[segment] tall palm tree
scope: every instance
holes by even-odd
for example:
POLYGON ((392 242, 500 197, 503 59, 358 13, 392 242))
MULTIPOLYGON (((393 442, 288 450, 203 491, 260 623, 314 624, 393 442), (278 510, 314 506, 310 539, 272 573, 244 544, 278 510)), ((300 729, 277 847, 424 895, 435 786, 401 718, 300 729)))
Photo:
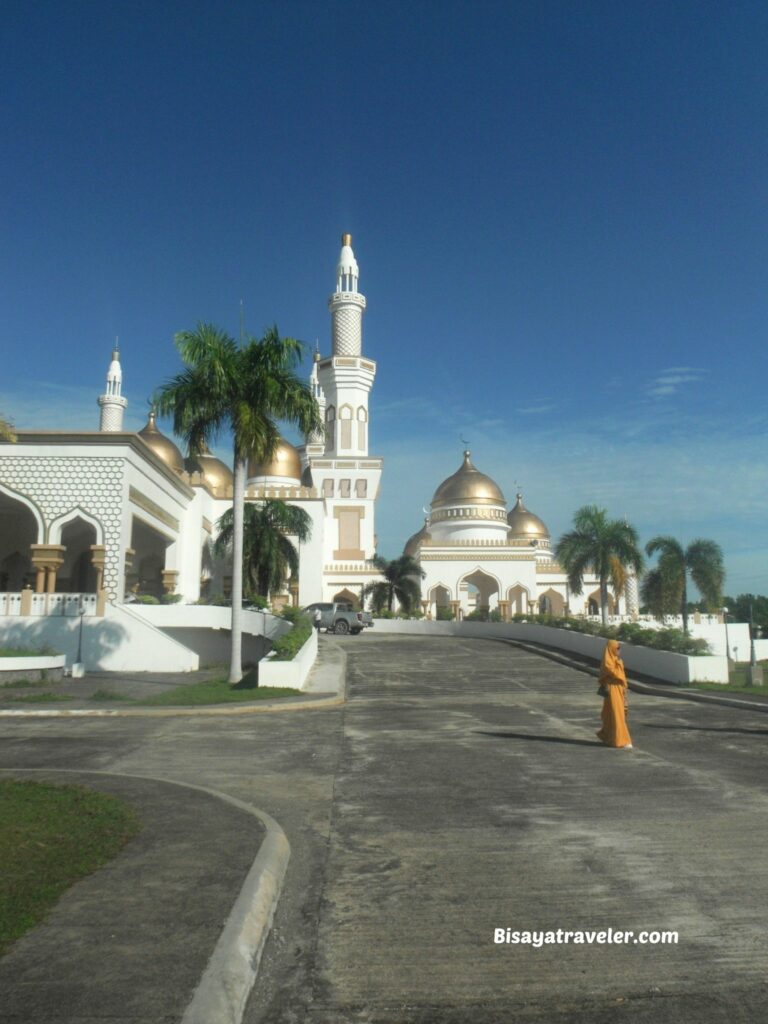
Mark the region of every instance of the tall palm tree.
MULTIPOLYGON (((289 505, 280 500, 271 499, 258 503, 246 503, 244 510, 243 569, 253 592, 266 597, 282 588, 289 574, 296 579, 299 569, 299 554, 288 536, 294 536, 301 542, 310 538, 312 519, 304 509, 289 505)), ((213 548, 217 556, 228 555, 232 549, 234 526, 233 510, 228 510, 218 519, 219 533, 213 548)))
POLYGON ((555 557, 567 573, 569 587, 574 594, 581 594, 583 585, 583 576, 590 570, 598 576, 600 588, 600 605, 603 624, 607 624, 608 584, 610 580, 617 597, 625 588, 629 569, 639 574, 643 565, 643 558, 638 546, 638 532, 625 520, 609 520, 606 510, 590 505, 578 509, 574 516, 574 529, 562 536, 555 546, 555 557))
POLYGON ((395 598, 406 613, 411 612, 412 606, 420 600, 421 589, 417 579, 424 578, 426 574, 412 557, 405 555, 390 561, 376 555, 372 559, 374 565, 384 576, 384 580, 371 582, 363 588, 362 594, 363 600, 370 596, 373 609, 379 611, 386 605, 388 611, 392 611, 395 598))
POLYGON ((651 539, 646 546, 646 551, 649 556, 659 553, 658 565, 646 574, 641 585, 641 597, 654 614, 661 615, 679 611, 682 615, 684 632, 688 633, 687 582, 689 574, 705 601, 715 605, 719 604, 725 576, 722 550, 716 542, 704 539, 696 539, 685 549, 675 538, 668 536, 658 536, 651 539))
POLYGON ((199 323, 195 330, 177 333, 174 340, 185 366, 182 372, 165 383, 155 397, 158 413, 173 415, 173 431, 185 441, 191 457, 199 456, 222 429, 231 431, 234 456, 233 515, 232 637, 229 682, 233 684, 242 679, 242 586, 244 497, 248 458, 266 462, 273 457, 279 436, 274 420, 280 419, 295 423, 303 433, 321 428, 319 411, 310 387, 295 374, 306 347, 296 339, 280 337, 276 327, 270 328, 261 339, 245 337, 239 345, 229 335, 210 324, 199 323))
POLYGON ((16 435, 12 423, 0 416, 0 441, 5 441, 16 442, 16 435))

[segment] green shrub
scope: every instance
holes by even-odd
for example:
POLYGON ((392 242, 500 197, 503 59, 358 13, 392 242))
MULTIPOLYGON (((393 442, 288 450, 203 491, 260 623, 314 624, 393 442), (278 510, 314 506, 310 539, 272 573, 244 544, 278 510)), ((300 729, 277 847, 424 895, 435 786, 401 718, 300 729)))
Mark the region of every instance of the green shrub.
POLYGON ((183 594, 169 593, 164 593, 160 599, 160 603, 164 605, 170 605, 182 602, 183 598, 183 594))
POLYGON ((247 593, 245 600, 254 608, 261 610, 269 610, 270 606, 269 601, 264 597, 258 594, 247 593))
POLYGON ((159 599, 153 595, 145 594, 137 594, 135 597, 135 603, 145 605, 156 605, 160 604, 159 599))
POLYGON ((311 635, 313 630, 313 624, 310 618, 298 609, 291 609, 291 613, 296 613, 290 632, 276 640, 273 645, 273 660, 280 661, 292 660, 311 635))
POLYGON ((390 611, 386 609, 382 609, 372 613, 374 619, 392 619, 396 618, 395 613, 390 611))
POLYGON ((437 621, 453 621, 455 617, 452 608, 448 607, 440 606, 437 608, 436 617, 437 621))

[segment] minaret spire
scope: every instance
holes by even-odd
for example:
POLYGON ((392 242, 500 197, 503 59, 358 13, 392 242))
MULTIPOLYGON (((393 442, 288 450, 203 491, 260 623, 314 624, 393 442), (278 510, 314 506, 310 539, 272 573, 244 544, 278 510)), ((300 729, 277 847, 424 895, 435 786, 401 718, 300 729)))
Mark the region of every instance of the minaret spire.
POLYGON ((359 268, 352 249, 352 235, 345 232, 342 236, 342 246, 336 272, 337 282, 335 291, 329 299, 329 307, 332 317, 332 355, 337 356, 360 356, 362 352, 362 316, 366 306, 366 299, 358 290, 359 268))
POLYGON ((119 340, 116 336, 111 360, 107 372, 105 393, 100 396, 97 400, 101 410, 99 431, 106 432, 122 432, 124 411, 127 405, 127 400, 121 395, 122 381, 122 371, 119 359, 119 340))

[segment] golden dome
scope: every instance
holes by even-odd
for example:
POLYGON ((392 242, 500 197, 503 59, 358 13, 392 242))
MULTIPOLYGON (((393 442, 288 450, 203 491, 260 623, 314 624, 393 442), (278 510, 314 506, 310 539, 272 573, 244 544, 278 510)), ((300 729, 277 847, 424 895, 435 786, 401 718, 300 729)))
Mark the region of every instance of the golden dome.
POLYGON ((267 463, 257 463, 253 460, 249 460, 248 471, 248 478, 259 477, 275 477, 299 481, 302 474, 301 463, 298 451, 292 444, 281 438, 278 442, 273 459, 267 463))
POLYGON ((207 484, 214 490, 229 490, 233 484, 233 473, 226 464, 211 453, 205 444, 200 455, 186 460, 190 472, 199 472, 207 484))
POLYGON ((153 408, 149 414, 147 424, 138 434, 149 448, 170 468, 179 474, 184 471, 184 461, 180 451, 173 441, 160 432, 156 424, 156 415, 153 408))
POLYGON ((423 527, 407 541, 404 547, 403 554, 410 557, 414 557, 417 551, 419 546, 424 539, 431 537, 428 528, 429 519, 425 518, 423 527))
POLYGON ((479 472, 470 461, 470 451, 465 451, 463 464, 458 471, 444 481, 437 489, 432 500, 432 508, 465 502, 476 505, 506 505, 505 498, 498 486, 491 478, 479 472))
POLYGON ((511 534, 516 537, 524 537, 533 539, 550 537, 549 531, 541 519, 524 507, 522 499, 522 494, 518 493, 516 504, 508 514, 507 519, 511 534))

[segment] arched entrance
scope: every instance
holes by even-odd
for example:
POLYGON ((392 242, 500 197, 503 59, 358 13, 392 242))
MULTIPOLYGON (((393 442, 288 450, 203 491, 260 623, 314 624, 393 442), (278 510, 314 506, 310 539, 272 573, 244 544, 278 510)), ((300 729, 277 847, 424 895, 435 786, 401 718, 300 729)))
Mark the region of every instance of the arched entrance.
POLYGON ((565 612, 565 602, 563 596, 551 587, 539 596, 538 606, 540 614, 558 616, 563 616, 565 612))
MULTIPOLYGON (((587 602, 587 615, 598 616, 601 614, 600 598, 600 591, 599 588, 588 595, 587 602)), ((607 614, 612 615, 617 614, 617 602, 609 590, 607 596, 607 614)))
POLYGON ((333 596, 333 602, 351 605, 353 610, 358 610, 360 606, 359 596, 357 595, 347 588, 345 588, 333 596))
POLYGON ((476 570, 465 576, 460 583, 460 592, 463 583, 467 585, 465 612, 475 613, 482 618, 486 618, 493 609, 497 606, 500 595, 500 589, 498 581, 492 576, 480 569, 476 570))
POLYGON ((171 539, 167 537, 142 520, 134 516, 131 538, 131 547, 135 552, 132 559, 132 571, 127 578, 128 589, 135 594, 148 595, 160 598, 165 591, 163 573, 166 568, 166 552, 172 543, 171 539))
POLYGON ((519 584, 508 589, 508 598, 511 614, 528 614, 529 594, 528 589, 519 584))
POLYGON ((63 563, 58 571, 56 581, 56 593, 95 593, 97 588, 97 574, 93 562, 93 554, 91 547, 97 543, 97 533, 94 525, 77 516, 62 526, 60 543, 65 549, 63 563))
POLYGON ((30 545, 38 543, 42 540, 40 529, 41 525, 30 507, 23 502, 4 491, 0 491, 0 592, 20 592, 26 584, 34 585, 35 579, 35 572, 30 555, 30 545))

